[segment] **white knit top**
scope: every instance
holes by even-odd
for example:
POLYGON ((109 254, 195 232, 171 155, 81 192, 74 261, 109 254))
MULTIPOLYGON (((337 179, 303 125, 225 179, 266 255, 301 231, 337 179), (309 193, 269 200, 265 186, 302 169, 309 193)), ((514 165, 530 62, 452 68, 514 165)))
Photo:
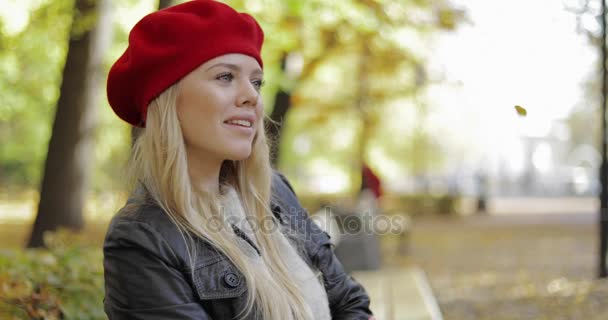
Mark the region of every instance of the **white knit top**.
MULTIPOLYGON (((287 266, 289 271, 297 285, 301 288, 305 298, 316 319, 323 320, 331 320, 331 315, 329 307, 327 294, 325 290, 320 272, 318 277, 314 272, 302 258, 299 254, 297 250, 283 233, 279 231, 279 247, 282 253, 286 258, 287 266)), ((228 219, 247 235, 250 240, 257 246, 257 242, 250 223, 246 219, 246 215, 237 193, 233 188, 227 187, 222 198, 222 203, 224 207, 224 215, 228 219)), ((262 259, 244 239, 241 244, 248 256, 257 259, 262 259)))

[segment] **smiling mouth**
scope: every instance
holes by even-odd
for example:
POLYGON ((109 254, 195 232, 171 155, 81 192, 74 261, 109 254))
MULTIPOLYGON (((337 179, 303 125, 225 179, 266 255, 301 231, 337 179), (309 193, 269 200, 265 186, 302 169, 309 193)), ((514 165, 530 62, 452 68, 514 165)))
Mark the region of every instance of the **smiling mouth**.
POLYGON ((247 128, 251 128, 252 127, 252 123, 250 121, 246 120, 229 120, 231 121, 226 121, 225 123, 230 125, 234 125, 247 128))

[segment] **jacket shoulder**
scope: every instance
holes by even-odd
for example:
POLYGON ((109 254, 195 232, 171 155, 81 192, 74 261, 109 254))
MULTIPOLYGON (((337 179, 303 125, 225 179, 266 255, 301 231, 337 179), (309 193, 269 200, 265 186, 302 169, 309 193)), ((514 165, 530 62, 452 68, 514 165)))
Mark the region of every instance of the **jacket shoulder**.
POLYGON ((272 196, 273 210, 280 211, 281 222, 288 225, 293 229, 297 231, 303 239, 308 248, 310 256, 314 256, 321 246, 331 244, 329 235, 324 231, 311 219, 309 214, 306 209, 302 206, 293 188, 286 177, 281 173, 277 171, 273 172, 272 186, 272 196))
POLYGON ((104 242, 104 249, 115 247, 138 247, 160 257, 168 263, 177 267, 184 268, 185 263, 188 259, 187 247, 184 236, 163 209, 157 205, 150 203, 138 203, 128 202, 124 207, 119 210, 111 220, 107 230, 104 242))

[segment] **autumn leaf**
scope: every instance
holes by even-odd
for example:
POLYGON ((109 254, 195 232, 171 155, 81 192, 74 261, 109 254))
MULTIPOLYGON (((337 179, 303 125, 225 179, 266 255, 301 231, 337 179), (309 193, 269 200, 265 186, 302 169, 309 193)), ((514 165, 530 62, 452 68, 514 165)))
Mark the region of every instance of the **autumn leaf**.
POLYGON ((523 117, 527 116, 527 110, 519 105, 515 105, 515 109, 518 114, 519 115, 523 117))

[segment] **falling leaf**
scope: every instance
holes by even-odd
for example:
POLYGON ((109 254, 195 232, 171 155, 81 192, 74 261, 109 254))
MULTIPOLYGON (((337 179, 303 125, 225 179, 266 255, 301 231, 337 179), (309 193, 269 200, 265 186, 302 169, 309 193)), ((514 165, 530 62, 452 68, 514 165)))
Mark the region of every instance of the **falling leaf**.
POLYGON ((519 105, 515 105, 515 109, 518 114, 519 115, 525 117, 527 114, 527 110, 519 105))

